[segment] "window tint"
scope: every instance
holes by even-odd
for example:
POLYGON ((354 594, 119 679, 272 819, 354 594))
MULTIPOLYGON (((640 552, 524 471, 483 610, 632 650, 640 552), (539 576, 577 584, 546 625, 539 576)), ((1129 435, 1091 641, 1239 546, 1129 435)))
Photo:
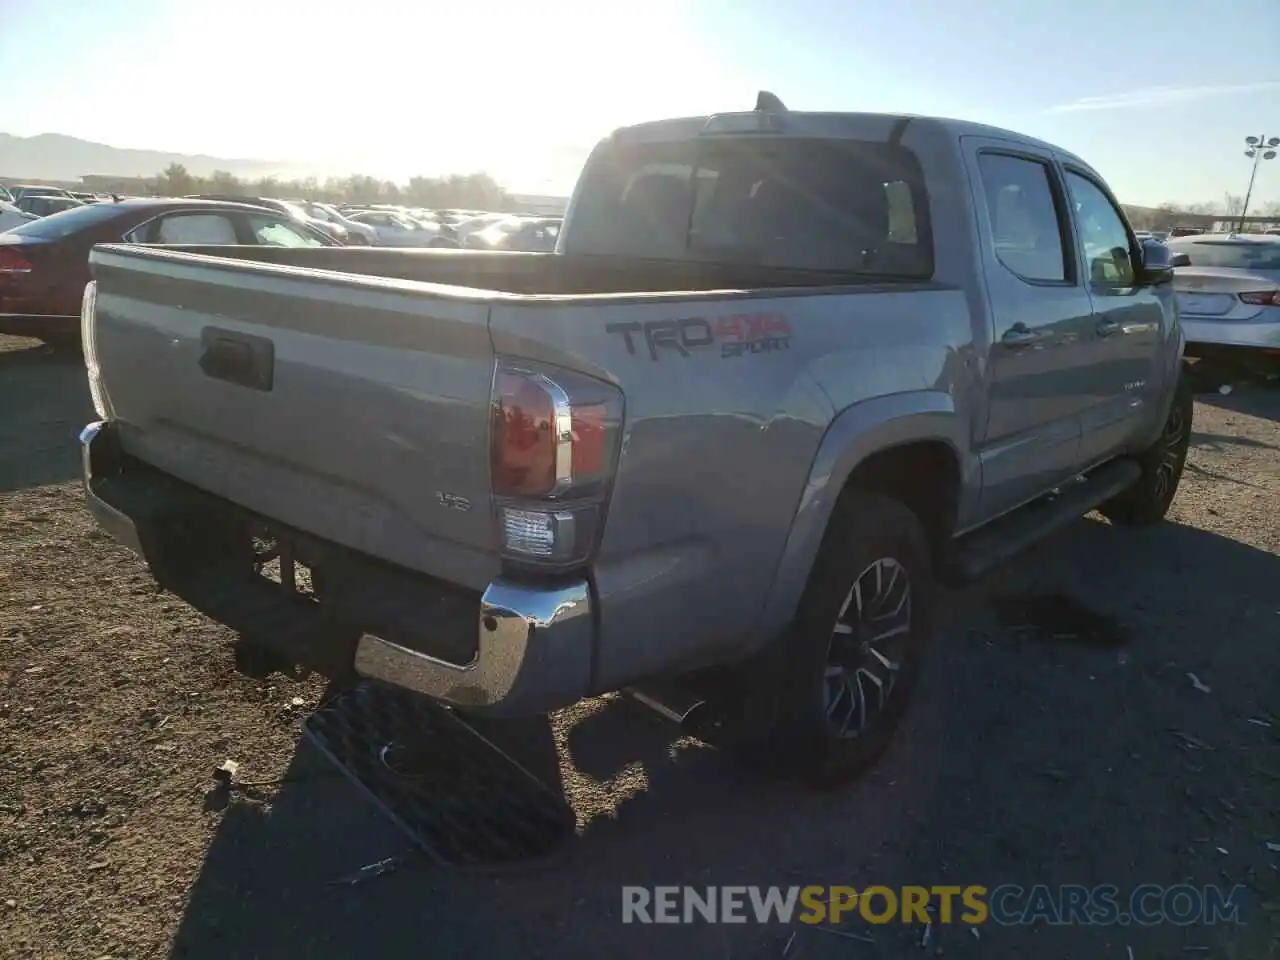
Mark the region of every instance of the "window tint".
POLYGON ((257 244, 274 246, 297 247, 321 246, 321 242, 280 218, 249 214, 246 220, 257 244))
POLYGON ((1091 282, 1111 285, 1130 286, 1136 282, 1136 274, 1132 258, 1131 243, 1122 215, 1103 191, 1091 179, 1068 171, 1067 180, 1091 282))
POLYGON ((1280 270, 1280 242, 1189 242, 1169 244, 1173 252, 1187 254, 1193 266, 1199 266, 1253 270, 1280 270))
POLYGON ((667 144, 604 145, 592 160, 576 207, 574 227, 565 238, 573 250, 666 259, 692 259, 807 269, 925 277, 932 274, 932 252, 923 179, 914 156, 900 148, 858 141, 737 137, 729 139, 667 144))
POLYGON ((1064 281, 1069 277, 1068 264, 1062 244, 1062 230, 1052 192, 1049 167, 1034 160, 997 154, 984 153, 979 156, 979 164, 996 256, 1012 272, 1025 279, 1035 281, 1064 281))
POLYGON ((163 217, 152 234, 155 243, 182 244, 226 244, 233 245, 238 242, 234 228, 230 220, 223 215, 202 213, 198 214, 176 214, 163 217))

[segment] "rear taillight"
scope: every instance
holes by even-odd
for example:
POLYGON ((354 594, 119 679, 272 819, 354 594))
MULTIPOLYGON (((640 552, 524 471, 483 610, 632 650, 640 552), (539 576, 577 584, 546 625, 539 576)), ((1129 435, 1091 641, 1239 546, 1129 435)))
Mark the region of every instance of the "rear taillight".
POLYGON ((17 249, 10 247, 0 247, 0 275, 17 274, 31 273, 32 265, 17 249))
POLYGON ((96 281, 91 281, 86 284, 82 300, 81 323, 81 340, 91 398, 95 410, 99 417, 105 419, 110 417, 110 405, 101 376, 97 349, 95 316, 96 304, 96 281))
POLYGON ((1280 306, 1280 290, 1274 290, 1270 291, 1263 291, 1243 293, 1238 294, 1239 299, 1243 302, 1253 305, 1266 306, 1280 306))
POLYGON ((622 394, 608 383, 570 371, 512 360, 499 360, 494 375, 491 432, 491 487, 504 554, 511 558, 551 566, 569 566, 587 561, 597 541, 617 458, 623 410, 622 394))

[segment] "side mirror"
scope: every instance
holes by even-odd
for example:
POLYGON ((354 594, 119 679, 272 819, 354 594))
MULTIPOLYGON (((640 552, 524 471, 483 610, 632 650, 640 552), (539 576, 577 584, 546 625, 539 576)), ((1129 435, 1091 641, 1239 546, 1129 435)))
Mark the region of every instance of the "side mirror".
MULTIPOLYGON (((1167 245, 1159 241, 1148 238, 1141 241, 1141 262, 1139 272, 1139 282, 1144 285, 1156 285, 1172 282, 1177 259, 1167 245)), ((1187 258, 1184 253, 1180 257, 1187 258)))
POLYGON ((1173 256, 1172 263, 1173 268, 1191 266, 1191 261, 1189 255, 1185 253, 1178 253, 1173 256))

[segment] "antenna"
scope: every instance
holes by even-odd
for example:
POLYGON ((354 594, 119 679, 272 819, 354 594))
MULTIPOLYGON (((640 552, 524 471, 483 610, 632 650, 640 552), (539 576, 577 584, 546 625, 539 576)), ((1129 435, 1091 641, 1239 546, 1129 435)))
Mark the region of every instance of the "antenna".
POLYGON ((776 95, 768 91, 761 90, 758 93, 755 110, 759 112, 782 113, 787 112, 787 108, 776 95))

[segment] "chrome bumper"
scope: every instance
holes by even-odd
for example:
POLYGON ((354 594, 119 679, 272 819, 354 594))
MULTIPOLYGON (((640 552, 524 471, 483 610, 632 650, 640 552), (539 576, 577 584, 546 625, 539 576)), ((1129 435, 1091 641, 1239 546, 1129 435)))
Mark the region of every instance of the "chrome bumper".
MULTIPOLYGON (((366 632, 356 642, 353 667, 360 675, 402 687, 471 711, 496 716, 530 716, 570 704, 591 693, 597 639, 590 590, 586 580, 536 587, 499 580, 485 589, 475 618, 479 641, 471 664, 452 664, 366 632)), ((153 519, 137 498, 112 496, 111 480, 119 480, 122 458, 116 428, 109 420, 88 424, 80 433, 86 502, 102 529, 151 562, 154 555, 147 548, 156 540, 153 519)), ((348 648, 346 664, 353 662, 348 648)))
POLYGON ((478 625, 479 634, 478 651, 473 662, 465 666, 454 665, 366 633, 360 637, 355 654, 355 669, 360 675, 403 687, 469 710, 500 716, 530 715, 572 703, 589 693, 595 637, 588 584, 584 581, 552 588, 534 588, 500 581, 490 584, 482 598, 478 625))

